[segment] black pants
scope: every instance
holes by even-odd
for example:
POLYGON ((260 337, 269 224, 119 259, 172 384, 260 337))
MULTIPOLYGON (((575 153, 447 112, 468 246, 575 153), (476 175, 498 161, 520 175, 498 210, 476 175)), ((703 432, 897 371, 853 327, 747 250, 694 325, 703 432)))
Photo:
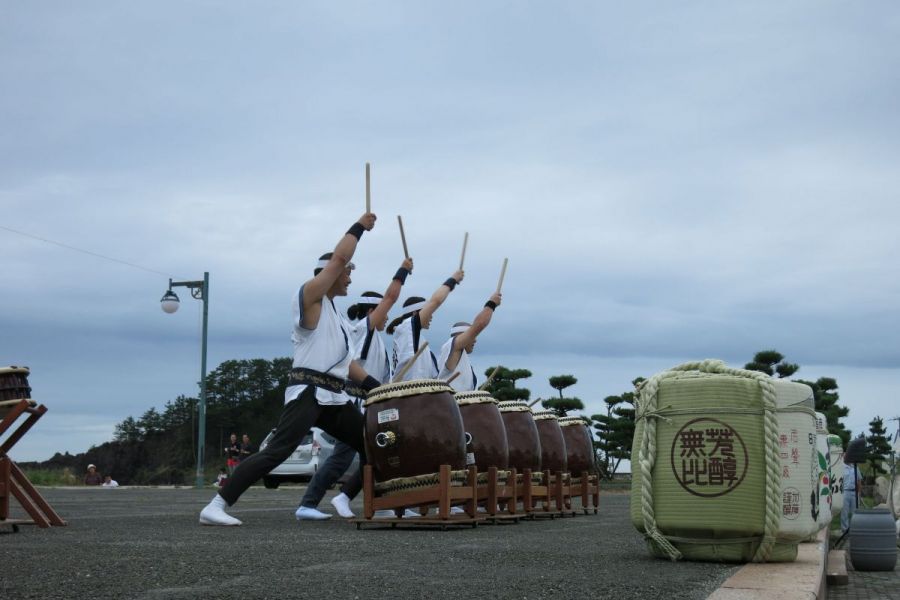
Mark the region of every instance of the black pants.
POLYGON ((285 405, 274 434, 266 448, 244 460, 240 463, 219 494, 229 505, 233 505, 246 489, 288 458, 311 427, 317 426, 332 436, 354 448, 360 454, 360 469, 341 490, 352 498, 359 492, 362 486, 361 471, 365 463, 365 455, 363 439, 364 417, 352 403, 322 406, 316 402, 314 386, 308 386, 299 397, 285 405))

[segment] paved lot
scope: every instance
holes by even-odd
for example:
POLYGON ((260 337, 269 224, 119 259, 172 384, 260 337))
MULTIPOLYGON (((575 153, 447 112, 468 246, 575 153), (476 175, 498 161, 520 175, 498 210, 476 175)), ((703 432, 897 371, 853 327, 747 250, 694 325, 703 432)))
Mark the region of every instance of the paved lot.
POLYGON ((416 598, 613 598, 617 599, 704 598, 737 569, 733 566, 695 563, 676 563, 650 558, 627 518, 627 495, 602 495, 600 515, 444 531, 430 530, 357 529, 339 520, 297 523, 292 512, 303 490, 296 487, 276 490, 250 489, 232 511, 246 523, 240 528, 203 527, 197 524, 198 511, 213 494, 213 490, 173 489, 44 489, 43 493, 70 525, 43 531, 29 525, 16 534, 0 534, 0 598, 242 598, 389 599, 416 598))

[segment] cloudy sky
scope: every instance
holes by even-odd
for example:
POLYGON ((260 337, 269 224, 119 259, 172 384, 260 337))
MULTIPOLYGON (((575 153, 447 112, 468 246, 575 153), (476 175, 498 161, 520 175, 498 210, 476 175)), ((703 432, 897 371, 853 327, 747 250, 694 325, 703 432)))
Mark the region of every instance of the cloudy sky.
POLYGON ((372 197, 379 224, 360 243, 351 293, 384 288, 403 255, 395 216, 402 215, 416 268, 404 291, 426 296, 457 267, 464 232, 470 232, 465 281, 439 312, 427 338, 439 347, 451 322, 473 317, 495 286, 503 258, 509 257, 503 302, 472 360, 482 369, 496 363, 533 370, 532 397, 551 395, 547 376, 570 372, 580 380, 572 390, 596 413, 603 397, 629 389, 629 381, 689 360, 718 357, 740 367, 757 351, 774 347, 802 366, 799 378, 837 377, 850 428, 859 433, 872 417, 900 414, 900 276, 900 168, 900 10, 894 2, 815 2, 780 3, 282 2, 250 6, 203 2, 3 2, 0 6, 0 282, 0 364, 30 365, 33 395, 51 410, 13 453, 18 460, 45 459, 57 451, 79 452, 112 438, 114 424, 182 394, 196 395, 200 358, 200 304, 181 289, 182 310, 170 316, 158 309, 169 278, 198 279, 210 271, 209 366, 228 359, 287 356, 290 352, 289 298, 316 261, 364 211, 364 164, 372 162, 372 197))

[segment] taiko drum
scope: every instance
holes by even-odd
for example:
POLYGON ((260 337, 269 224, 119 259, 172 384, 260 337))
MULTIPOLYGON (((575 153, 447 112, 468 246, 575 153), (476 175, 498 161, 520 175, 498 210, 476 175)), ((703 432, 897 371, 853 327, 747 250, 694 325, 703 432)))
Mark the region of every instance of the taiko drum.
POLYGON ((584 472, 596 472, 592 440, 587 421, 582 417, 563 417, 558 419, 566 446, 567 466, 573 476, 578 477, 584 472))
POLYGON ((31 390, 28 381, 28 377, 30 370, 26 367, 9 366, 9 367, 0 368, 0 401, 12 400, 29 399, 31 390))
POLYGON ((451 388, 446 382, 438 380, 414 380, 383 385, 371 391, 366 400, 366 421, 365 444, 368 462, 372 464, 376 480, 383 481, 438 472, 441 465, 448 464, 454 470, 464 469, 466 465, 465 440, 462 418, 451 388))
POLYGON ((485 472, 491 467, 507 469, 509 460, 509 454, 506 429, 497 402, 488 392, 480 391, 456 392, 456 400, 462 417, 466 438, 467 463, 476 465, 478 472, 485 472))
POLYGON ((549 470, 554 473, 567 471, 567 454, 565 441, 556 414, 551 410, 534 412, 534 419, 539 435, 541 450, 541 466, 543 470, 549 470))
POLYGON ((506 430, 509 453, 508 467, 516 469, 520 473, 525 469, 530 469, 534 472, 541 470, 541 446, 538 432, 531 409, 526 403, 518 401, 499 402, 498 406, 506 430))

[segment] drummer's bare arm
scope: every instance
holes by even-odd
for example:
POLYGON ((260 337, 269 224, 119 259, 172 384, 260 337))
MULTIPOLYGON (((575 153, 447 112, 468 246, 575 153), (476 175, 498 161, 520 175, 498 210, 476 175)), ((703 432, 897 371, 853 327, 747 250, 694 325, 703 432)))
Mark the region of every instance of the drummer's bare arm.
POLYGON ((368 321, 370 330, 374 328, 383 329, 388 313, 399 298, 401 288, 405 281, 405 277, 412 273, 413 265, 413 258, 406 258, 392 280, 385 292, 383 297, 371 314, 368 321))
POLYGON ((356 249, 359 239, 364 231, 370 231, 374 226, 376 216, 372 213, 365 213, 342 237, 337 244, 327 265, 316 275, 304 284, 303 292, 303 317, 302 324, 305 328, 314 329, 317 325, 321 310, 321 301, 331 288, 334 283, 342 276, 356 249))
POLYGON ((356 360, 352 360, 350 364, 349 369, 349 378, 353 381, 359 383, 363 382, 367 378, 368 374, 360 364, 356 360))
MULTIPOLYGON (((494 309, 500 305, 502 300, 502 294, 498 293, 494 293, 473 321, 471 326, 467 330, 456 337, 454 345, 454 353, 459 349, 456 358, 457 361, 463 349, 473 342, 482 331, 489 325, 493 315, 494 309)), ((448 368, 451 368, 448 363, 448 368)))
POLYGON ((435 311, 442 305, 456 285, 462 281, 464 277, 464 270, 458 270, 437 289, 419 312, 420 320, 425 323, 429 322, 435 311))

